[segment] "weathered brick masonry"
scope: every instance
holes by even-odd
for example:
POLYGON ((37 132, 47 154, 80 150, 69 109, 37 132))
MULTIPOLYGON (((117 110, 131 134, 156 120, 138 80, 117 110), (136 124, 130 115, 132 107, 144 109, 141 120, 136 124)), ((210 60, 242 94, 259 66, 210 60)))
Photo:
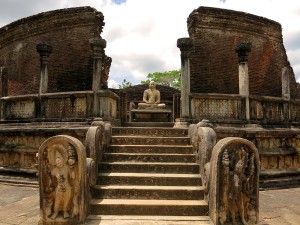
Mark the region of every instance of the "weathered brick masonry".
MULTIPOLYGON (((222 9, 205 7, 199 7, 190 14, 188 20, 188 32, 194 43, 194 47, 190 55, 191 75, 191 93, 213 93, 238 94, 239 90, 238 73, 238 59, 235 51, 235 47, 238 43, 245 42, 251 42, 252 46, 248 61, 249 71, 250 94, 281 97, 282 88, 281 81, 282 68, 286 66, 290 66, 287 57, 283 42, 281 25, 274 21, 261 17, 246 13, 222 9)), ((297 97, 296 83, 294 74, 291 67, 291 98, 297 97)))
POLYGON ((100 35, 104 24, 104 19, 103 14, 90 7, 80 7, 76 8, 58 10, 42 13, 19 20, 1 28, 0 31, 0 67, 6 66, 8 69, 8 95, 15 95, 34 94, 38 93, 40 78, 40 56, 36 49, 37 43, 47 43, 51 45, 53 49, 49 59, 48 70, 49 68, 49 81, 48 92, 91 90, 92 80, 92 69, 91 48, 89 43, 89 39, 100 35))

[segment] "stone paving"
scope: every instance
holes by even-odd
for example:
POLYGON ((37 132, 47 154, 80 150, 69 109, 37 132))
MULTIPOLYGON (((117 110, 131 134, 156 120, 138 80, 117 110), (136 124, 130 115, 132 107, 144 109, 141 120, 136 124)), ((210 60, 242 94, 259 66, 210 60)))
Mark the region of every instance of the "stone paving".
MULTIPOLYGON (((0 225, 33 225, 38 224, 39 216, 39 194, 38 187, 19 186, 15 186, 11 184, 6 184, 0 183, 0 225)), ((292 188, 290 189, 270 190, 264 191, 260 191, 260 225, 300 225, 300 188, 292 188)), ((101 225, 126 225, 178 225, 197 224, 193 222, 176 221, 178 222, 162 221, 151 221, 139 220, 135 221, 125 220, 120 221, 109 219, 111 220, 102 220, 101 225)))

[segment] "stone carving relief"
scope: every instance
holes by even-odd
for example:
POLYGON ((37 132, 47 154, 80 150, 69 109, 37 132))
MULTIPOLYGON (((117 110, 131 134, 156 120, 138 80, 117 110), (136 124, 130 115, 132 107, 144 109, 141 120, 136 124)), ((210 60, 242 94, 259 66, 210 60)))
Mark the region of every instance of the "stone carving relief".
MULTIPOLYGON (((53 224, 53 222, 58 222, 64 224, 76 224, 85 220, 89 201, 86 173, 86 169, 89 165, 86 164, 87 161, 84 147, 80 141, 75 138, 65 135, 59 135, 48 139, 41 145, 38 155, 38 171, 40 190, 40 204, 42 224, 53 224)), ((90 162, 91 165, 94 162, 90 162)))
POLYGON ((226 138, 219 141, 213 150, 213 153, 211 161, 210 182, 210 190, 209 201, 211 217, 216 225, 227 225, 231 224, 236 225, 250 225, 258 223, 259 185, 259 156, 256 147, 248 140, 240 138, 226 138))
POLYGON ((24 171, 30 172, 34 172, 35 170, 35 153, 30 152, 25 148, 24 150, 20 151, 13 151, 8 147, 5 146, 0 153, 0 166, 3 167, 7 167, 13 170, 19 170, 20 168, 24 171))

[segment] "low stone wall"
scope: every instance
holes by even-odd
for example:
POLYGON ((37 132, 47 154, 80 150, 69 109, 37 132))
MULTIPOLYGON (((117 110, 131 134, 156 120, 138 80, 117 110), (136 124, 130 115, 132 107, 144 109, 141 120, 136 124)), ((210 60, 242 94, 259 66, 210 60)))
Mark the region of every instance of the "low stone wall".
POLYGON ((264 125, 276 125, 280 126, 285 125, 300 125, 300 100, 286 100, 282 98, 274 97, 253 95, 249 96, 250 110, 249 108, 250 119, 246 121, 246 98, 241 95, 217 94, 194 93, 190 94, 191 116, 193 123, 197 123, 203 119, 209 120, 214 123, 232 123, 239 124, 252 123, 264 125))
POLYGON ((85 120, 88 118, 98 116, 109 119, 117 119, 118 96, 112 92, 107 90, 104 91, 100 90, 96 94, 92 91, 51 93, 39 95, 28 95, 20 96, 2 97, 0 100, 2 110, 1 111, 1 120, 6 122, 27 121, 38 121, 42 120, 49 121, 58 121, 62 120, 65 121, 77 119, 81 120, 85 120), (93 106, 95 96, 97 99, 99 108, 95 110, 93 106))
POLYGON ((203 119, 207 119, 212 122, 219 121, 226 121, 230 122, 237 121, 241 121, 245 120, 246 116, 245 111, 245 98, 239 95, 233 95, 211 94, 203 94, 198 93, 190 95, 191 99, 191 116, 193 120, 200 121, 203 119))
POLYGON ((36 154, 41 144, 47 139, 53 136, 62 134, 71 136, 75 137, 84 143, 86 133, 90 125, 86 124, 76 124, 76 126, 69 123, 46 123, 38 125, 23 123, 25 124, 3 125, 0 126, 0 171, 12 172, 31 173, 33 174, 37 172, 35 167, 36 161, 36 154))
POLYGON ((246 128, 228 127, 220 127, 216 126, 215 130, 217 134, 218 140, 228 137, 241 137, 251 141, 258 149, 260 160, 260 188, 283 188, 296 186, 300 185, 300 128, 272 128, 250 127, 246 128))
POLYGON ((294 128, 269 128, 269 129, 257 127, 242 128, 224 127, 215 127, 216 134, 219 140, 226 137, 230 136, 235 137, 241 137, 249 140, 254 143, 258 150, 260 155, 261 165, 261 170, 288 169, 295 169, 300 168, 300 129, 294 128))

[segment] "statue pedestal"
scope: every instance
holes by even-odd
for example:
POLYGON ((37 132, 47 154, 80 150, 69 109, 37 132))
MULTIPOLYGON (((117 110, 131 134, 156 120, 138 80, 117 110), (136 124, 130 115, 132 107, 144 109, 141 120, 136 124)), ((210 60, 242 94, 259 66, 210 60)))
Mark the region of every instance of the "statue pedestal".
POLYGON ((133 109, 130 111, 131 117, 131 122, 171 122, 172 116, 172 110, 166 109, 133 109))
POLYGON ((172 128, 188 128, 189 126, 189 119, 185 118, 176 118, 175 121, 174 127, 172 128))

